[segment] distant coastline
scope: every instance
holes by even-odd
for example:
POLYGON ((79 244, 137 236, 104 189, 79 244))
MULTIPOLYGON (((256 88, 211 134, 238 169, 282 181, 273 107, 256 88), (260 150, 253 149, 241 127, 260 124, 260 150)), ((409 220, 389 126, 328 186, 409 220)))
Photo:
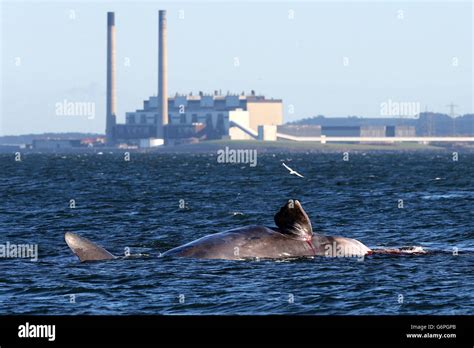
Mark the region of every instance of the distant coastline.
POLYGON ((21 145, 32 144, 33 140, 54 138, 55 139, 79 139, 99 137, 105 137, 105 134, 93 133, 67 132, 59 133, 47 132, 49 133, 32 134, 14 135, 10 135, 0 136, 0 146, 5 145, 21 145))
POLYGON ((141 153, 214 153, 218 150, 226 147, 237 149, 255 149, 260 152, 264 153, 293 152, 342 152, 346 151, 357 152, 402 152, 425 151, 455 151, 474 152, 474 146, 463 144, 451 144, 447 143, 439 144, 434 143, 430 144, 408 143, 383 144, 379 143, 368 144, 352 143, 331 143, 323 144, 316 142, 272 141, 243 140, 239 141, 221 140, 206 141, 193 144, 186 144, 170 146, 164 146, 147 149, 128 149, 113 147, 86 147, 67 149, 37 150, 23 146, 26 144, 31 144, 33 140, 50 138, 59 139, 81 139, 93 137, 99 137, 104 135, 89 133, 47 133, 43 134, 33 134, 13 136, 4 136, 0 137, 0 153, 14 153, 18 151, 28 153, 122 153, 126 152, 141 153))

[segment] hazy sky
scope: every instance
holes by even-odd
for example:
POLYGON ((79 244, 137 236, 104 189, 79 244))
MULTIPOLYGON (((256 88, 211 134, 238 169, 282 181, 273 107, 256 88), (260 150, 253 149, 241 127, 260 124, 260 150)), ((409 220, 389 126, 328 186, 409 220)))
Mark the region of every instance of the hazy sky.
POLYGON ((165 2, 92 1, 82 2, 2 2, 1 23, 1 84, 0 135, 64 131, 105 132, 106 44, 106 11, 116 11, 117 67, 117 112, 119 121, 123 123, 125 112, 141 108, 142 101, 157 92, 157 35, 158 9, 168 10, 168 94, 218 90, 236 92, 255 90, 269 97, 283 98, 286 121, 322 114, 328 116, 356 115, 373 117, 380 116, 381 104, 388 101, 420 103, 421 108, 448 113, 447 103, 453 102, 459 106, 456 110, 460 114, 473 113, 473 5, 471 1, 405 2, 272 2, 165 2), (95 117, 57 115, 56 104, 65 101, 95 103, 95 117), (240 65, 235 67, 236 57, 240 65))

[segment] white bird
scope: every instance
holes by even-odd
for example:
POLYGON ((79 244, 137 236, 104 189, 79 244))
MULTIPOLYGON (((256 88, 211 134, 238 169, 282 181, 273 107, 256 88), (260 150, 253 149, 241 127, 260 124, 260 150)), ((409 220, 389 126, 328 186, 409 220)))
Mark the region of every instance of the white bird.
POLYGON ((282 163, 283 167, 284 166, 288 171, 289 169, 290 175, 295 175, 299 177, 303 178, 305 177, 296 171, 287 166, 285 163, 282 163))

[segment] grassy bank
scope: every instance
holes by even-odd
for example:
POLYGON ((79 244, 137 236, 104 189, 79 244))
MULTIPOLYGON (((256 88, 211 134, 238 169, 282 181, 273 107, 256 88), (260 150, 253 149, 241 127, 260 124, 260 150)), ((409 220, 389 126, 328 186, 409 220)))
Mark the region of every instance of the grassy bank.
POLYGON ((262 153, 303 152, 324 153, 339 152, 411 152, 424 151, 428 152, 439 151, 451 151, 474 152, 474 147, 461 144, 446 144, 448 143, 426 145, 417 143, 371 144, 347 143, 332 143, 322 144, 318 142, 270 141, 265 142, 253 140, 232 141, 228 140, 217 140, 213 141, 204 141, 199 143, 171 146, 166 146, 149 149, 124 149, 103 147, 91 148, 80 148, 62 149, 42 150, 20 149, 8 147, 0 148, 0 153, 14 153, 17 151, 28 153, 89 153, 104 152, 123 153, 127 151, 131 152, 152 153, 215 153, 220 149, 227 147, 231 149, 255 149, 262 153))
POLYGON ((227 147, 235 149, 256 149, 263 152, 318 152, 365 151, 445 151, 445 147, 430 145, 426 145, 415 143, 374 144, 342 143, 332 143, 322 144, 318 142, 305 142, 283 141, 265 142, 253 140, 237 140, 232 141, 228 140, 217 140, 213 141, 208 141, 195 144, 180 145, 158 149, 155 151, 176 152, 210 152, 227 147))

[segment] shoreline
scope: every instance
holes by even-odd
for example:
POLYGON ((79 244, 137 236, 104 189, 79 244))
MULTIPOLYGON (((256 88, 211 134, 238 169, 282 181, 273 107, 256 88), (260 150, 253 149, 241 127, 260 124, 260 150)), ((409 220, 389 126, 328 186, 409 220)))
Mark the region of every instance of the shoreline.
POLYGON ((89 148, 85 147, 54 149, 32 149, 22 148, 15 146, 0 146, 0 154, 15 154, 16 152, 32 154, 85 153, 122 153, 126 152, 137 153, 214 153, 221 149, 228 147, 230 149, 249 149, 256 150, 263 153, 299 153, 303 152, 318 153, 361 152, 446 152, 451 151, 474 152, 474 146, 470 146, 462 144, 430 144, 430 145, 415 143, 373 144, 347 143, 329 143, 323 144, 315 142, 301 142, 285 141, 265 142, 253 140, 232 141, 226 140, 215 140, 191 144, 187 144, 168 146, 164 146, 153 148, 133 148, 99 147, 89 148))

